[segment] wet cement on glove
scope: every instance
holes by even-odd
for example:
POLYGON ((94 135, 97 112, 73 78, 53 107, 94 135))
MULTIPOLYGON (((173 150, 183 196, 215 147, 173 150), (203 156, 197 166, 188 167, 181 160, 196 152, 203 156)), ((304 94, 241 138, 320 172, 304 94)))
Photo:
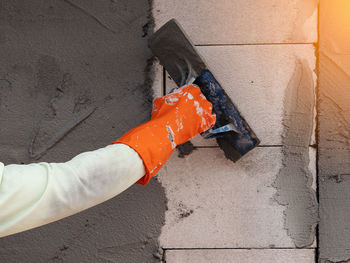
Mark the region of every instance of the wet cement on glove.
POLYGON ((176 147, 178 151, 178 157, 183 158, 185 158, 185 156, 189 155, 197 148, 191 143, 193 142, 189 141, 183 144, 179 145, 176 147))
MULTIPOLYGON (((107 0, 15 1, 5 0, 1 2, 0 15, 0 147, 0 161, 5 163, 56 162, 67 161, 79 153, 104 147, 129 130, 150 118, 152 99, 153 64, 152 55, 147 46, 148 35, 153 31, 153 20, 151 16, 151 0, 107 0)), ((166 200, 163 189, 155 179, 146 187, 134 186, 115 198, 79 214, 49 225, 12 236, 0 239, 0 262, 122 262, 157 262, 159 257, 157 240, 163 223, 166 206, 166 200)))
POLYGON ((295 70, 287 88, 284 100, 284 114, 283 123, 284 127, 282 152, 283 150, 283 165, 273 185, 277 190, 275 197, 276 201, 285 207, 285 227, 289 235, 298 248, 309 246, 313 243, 315 235, 315 230, 318 220, 318 208, 315 191, 312 188, 312 175, 309 169, 309 147, 313 129, 313 124, 315 100, 314 88, 312 72, 309 67, 306 61, 298 61, 295 66, 295 70))

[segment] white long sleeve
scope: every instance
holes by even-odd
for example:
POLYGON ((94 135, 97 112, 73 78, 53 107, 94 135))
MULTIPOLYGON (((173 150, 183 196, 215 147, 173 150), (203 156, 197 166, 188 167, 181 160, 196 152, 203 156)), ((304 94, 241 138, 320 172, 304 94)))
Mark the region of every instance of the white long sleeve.
POLYGON ((82 153, 65 163, 41 163, 25 165, 5 165, 0 162, 0 237, 16 233, 49 223, 71 215, 105 201, 119 194, 140 179, 146 172, 141 158, 133 149, 123 144, 114 144, 94 151, 82 153))

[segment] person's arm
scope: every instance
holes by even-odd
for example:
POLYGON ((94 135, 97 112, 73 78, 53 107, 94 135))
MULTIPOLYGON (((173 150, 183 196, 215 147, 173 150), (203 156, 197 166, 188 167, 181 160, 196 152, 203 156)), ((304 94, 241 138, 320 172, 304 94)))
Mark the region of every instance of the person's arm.
POLYGON ((212 106, 205 98, 198 87, 191 85, 176 89, 174 93, 155 99, 152 114, 151 120, 133 129, 107 147, 90 152, 82 153, 66 163, 43 163, 24 165, 11 165, 5 166, 0 162, 0 237, 23 231, 49 223, 71 215, 98 204, 115 196, 136 182, 140 184, 147 184, 165 163, 177 145, 182 144, 200 133, 214 126, 216 118, 212 113, 212 106))
POLYGON ((129 187, 145 175, 145 169, 142 160, 136 152, 128 146, 123 144, 114 144, 94 151, 82 153, 65 163, 41 163, 25 165, 4 165, 0 162, 0 237, 23 231, 49 223, 71 215, 110 199, 129 187))

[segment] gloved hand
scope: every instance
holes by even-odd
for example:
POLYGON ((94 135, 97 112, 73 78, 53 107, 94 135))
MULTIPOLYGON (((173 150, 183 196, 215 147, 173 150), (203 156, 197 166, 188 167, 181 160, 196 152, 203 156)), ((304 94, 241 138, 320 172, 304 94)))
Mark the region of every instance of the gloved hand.
POLYGON ((201 133, 213 127, 216 120, 215 114, 212 114, 212 105, 206 99, 197 86, 189 85, 178 89, 174 92, 168 95, 155 99, 153 107, 151 120, 135 128, 128 132, 112 144, 117 143, 125 144, 134 149, 143 160, 146 171, 146 175, 136 183, 145 185, 153 177, 165 163, 172 153, 177 145, 184 143, 201 133))

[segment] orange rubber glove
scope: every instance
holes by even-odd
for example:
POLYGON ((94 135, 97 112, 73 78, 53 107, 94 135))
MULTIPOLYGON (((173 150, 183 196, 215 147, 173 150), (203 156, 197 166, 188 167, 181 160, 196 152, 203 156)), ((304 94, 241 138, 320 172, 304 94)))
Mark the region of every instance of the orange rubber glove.
POLYGON ((201 133, 213 127, 217 118, 212 112, 212 105, 206 99, 197 86, 192 85, 188 85, 174 91, 174 93, 155 99, 154 101, 151 120, 129 131, 119 139, 111 144, 120 143, 125 144, 134 149, 139 155, 143 161, 147 173, 136 183, 145 185, 159 170, 163 166, 174 150, 177 145, 184 143, 201 133))

